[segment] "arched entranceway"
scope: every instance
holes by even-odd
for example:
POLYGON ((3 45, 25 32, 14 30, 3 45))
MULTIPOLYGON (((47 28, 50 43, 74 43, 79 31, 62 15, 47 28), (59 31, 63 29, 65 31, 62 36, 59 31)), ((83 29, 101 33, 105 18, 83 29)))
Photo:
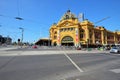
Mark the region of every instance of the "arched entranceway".
POLYGON ((63 39, 61 41, 61 45, 64 46, 74 46, 74 42, 72 37, 68 36, 67 36, 63 37, 63 39))

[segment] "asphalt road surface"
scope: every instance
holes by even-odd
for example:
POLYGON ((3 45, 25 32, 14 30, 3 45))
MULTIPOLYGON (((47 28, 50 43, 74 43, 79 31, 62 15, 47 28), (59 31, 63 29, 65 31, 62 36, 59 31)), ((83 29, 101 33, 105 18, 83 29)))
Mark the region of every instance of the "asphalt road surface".
MULTIPOLYGON (((42 51, 33 49, 26 49, 28 50, 22 49, 24 50, 20 49, 13 49, 15 50, 1 51, 0 52, 0 80, 120 80, 120 56, 119 54, 101 53, 85 53, 69 54, 65 55, 66 51, 62 54, 42 55, 20 55, 24 53, 31 54, 34 52, 38 53, 42 53, 42 51), (8 55, 6 57, 6 54, 10 54, 8 55), (14 54, 16 55, 13 55, 14 54), (83 71, 80 71, 81 70, 83 71)), ((60 51, 59 50, 55 50, 56 53, 60 51)), ((44 50, 47 51, 47 50, 48 49, 44 50)), ((52 51, 51 49, 50 51, 52 51)))

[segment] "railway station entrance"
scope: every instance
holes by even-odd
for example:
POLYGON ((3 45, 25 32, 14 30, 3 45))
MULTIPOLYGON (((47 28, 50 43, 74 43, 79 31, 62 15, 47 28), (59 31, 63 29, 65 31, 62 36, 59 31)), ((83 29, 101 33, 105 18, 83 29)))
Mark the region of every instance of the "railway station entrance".
POLYGON ((63 39, 61 41, 61 45, 64 46, 74 46, 74 42, 72 37, 68 36, 67 36, 63 37, 63 39))

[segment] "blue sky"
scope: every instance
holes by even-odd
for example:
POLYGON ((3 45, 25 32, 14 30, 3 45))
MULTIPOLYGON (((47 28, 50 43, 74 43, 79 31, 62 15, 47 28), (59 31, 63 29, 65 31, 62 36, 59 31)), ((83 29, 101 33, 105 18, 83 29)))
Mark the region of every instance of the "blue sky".
POLYGON ((84 13, 86 19, 87 19, 94 23, 106 17, 111 17, 99 23, 93 25, 99 26, 103 26, 107 29, 111 31, 120 30, 120 11, 119 7, 120 0, 0 0, 0 15, 3 15, 1 16, 0 17, 0 34, 4 36, 9 36, 14 40, 12 41, 17 41, 18 38, 21 38, 21 30, 18 28, 20 27, 24 28, 24 42, 32 42, 36 41, 40 38, 44 38, 49 36, 49 30, 50 26, 54 23, 57 23, 63 15, 69 8, 73 14, 74 13, 77 17, 80 13, 84 13), (17 20, 13 17, 21 17, 25 20, 17 20))

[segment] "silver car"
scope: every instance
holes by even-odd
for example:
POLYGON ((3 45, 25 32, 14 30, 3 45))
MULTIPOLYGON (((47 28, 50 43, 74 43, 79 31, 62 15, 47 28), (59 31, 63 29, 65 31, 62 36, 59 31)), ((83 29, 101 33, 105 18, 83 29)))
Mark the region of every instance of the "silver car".
POLYGON ((114 47, 110 49, 110 53, 120 53, 120 48, 118 47, 114 47))

